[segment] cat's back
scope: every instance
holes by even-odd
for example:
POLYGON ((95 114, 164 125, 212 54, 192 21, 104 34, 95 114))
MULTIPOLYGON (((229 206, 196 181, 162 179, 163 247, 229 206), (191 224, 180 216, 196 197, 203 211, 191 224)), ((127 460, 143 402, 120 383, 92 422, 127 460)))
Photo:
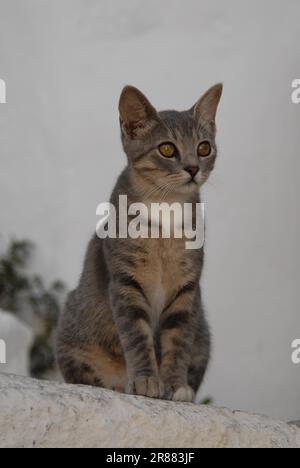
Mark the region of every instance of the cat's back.
POLYGON ((69 293, 61 319, 61 325, 69 328, 73 326, 73 323, 78 323, 79 318, 89 321, 89 317, 92 311, 96 312, 107 306, 108 300, 108 291, 109 277, 103 251, 103 240, 94 235, 89 242, 85 258, 83 271, 78 285, 74 290, 69 293))

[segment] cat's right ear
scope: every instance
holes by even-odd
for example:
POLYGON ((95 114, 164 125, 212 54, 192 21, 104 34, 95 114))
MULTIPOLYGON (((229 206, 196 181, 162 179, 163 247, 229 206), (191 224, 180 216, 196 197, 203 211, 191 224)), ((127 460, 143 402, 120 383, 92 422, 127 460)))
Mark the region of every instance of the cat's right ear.
POLYGON ((122 92, 119 103, 120 123, 123 135, 131 139, 141 139, 154 127, 158 120, 158 115, 156 110, 142 92, 132 86, 126 86, 122 92))

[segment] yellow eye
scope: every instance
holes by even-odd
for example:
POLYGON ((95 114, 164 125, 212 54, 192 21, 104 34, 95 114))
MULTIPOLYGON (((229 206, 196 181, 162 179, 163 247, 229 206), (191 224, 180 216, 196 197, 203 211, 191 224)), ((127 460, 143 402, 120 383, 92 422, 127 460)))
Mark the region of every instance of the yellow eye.
POLYGON ((207 157, 211 154, 212 150, 210 143, 207 141, 201 143, 200 144, 198 148, 198 155, 201 157, 207 157))
POLYGON ((175 156, 176 150, 175 146, 171 143, 166 143, 159 146, 159 150, 162 155, 167 158, 171 158, 175 156))

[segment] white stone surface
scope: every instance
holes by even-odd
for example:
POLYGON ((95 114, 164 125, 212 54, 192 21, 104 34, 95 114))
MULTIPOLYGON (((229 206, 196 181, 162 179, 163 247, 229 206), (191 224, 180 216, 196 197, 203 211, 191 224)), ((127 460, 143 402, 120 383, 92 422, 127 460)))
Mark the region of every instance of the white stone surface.
POLYGON ((139 448, 143 447, 156 448, 204 448, 208 447, 221 448, 300 448, 300 429, 266 417, 210 407, 154 400, 114 393, 106 390, 80 386, 69 386, 0 374, 0 447, 83 448, 87 447, 122 448, 139 448))
POLYGON ((6 364, 0 363, 0 372, 8 373, 12 373, 25 376, 29 374, 29 351, 32 344, 33 336, 31 329, 25 324, 11 314, 0 310, 0 340, 4 341, 6 350, 6 364))

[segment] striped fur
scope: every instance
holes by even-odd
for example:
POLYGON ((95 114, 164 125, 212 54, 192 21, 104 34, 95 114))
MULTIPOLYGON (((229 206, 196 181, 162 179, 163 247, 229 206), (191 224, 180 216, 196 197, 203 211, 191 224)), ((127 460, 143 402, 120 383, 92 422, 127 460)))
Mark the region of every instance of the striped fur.
MULTIPOLYGON (((120 391, 156 398, 171 398, 177 401, 192 401, 204 377, 210 354, 210 336, 202 305, 200 285, 204 254, 202 250, 185 250, 185 239, 109 239, 101 240, 95 236, 89 245, 82 275, 77 289, 70 294, 59 324, 57 340, 57 355, 59 364, 66 381, 72 383, 100 386, 120 391)), ((123 146, 128 159, 127 167, 121 175, 112 194, 111 201, 119 211, 119 195, 127 195, 129 203, 174 202, 197 204, 200 200, 198 190, 207 179, 214 166, 217 154, 215 139, 215 117, 222 90, 221 86, 217 85, 207 92, 190 111, 181 112, 171 111, 157 112, 144 95, 134 87, 125 87, 120 100, 120 117, 123 146), (172 142, 176 147, 176 155, 171 161, 159 155, 158 146, 164 142, 172 142), (209 140, 212 150, 206 159, 198 158, 197 149, 200 142, 209 140), (186 168, 197 165, 200 169, 192 182, 186 168)))

